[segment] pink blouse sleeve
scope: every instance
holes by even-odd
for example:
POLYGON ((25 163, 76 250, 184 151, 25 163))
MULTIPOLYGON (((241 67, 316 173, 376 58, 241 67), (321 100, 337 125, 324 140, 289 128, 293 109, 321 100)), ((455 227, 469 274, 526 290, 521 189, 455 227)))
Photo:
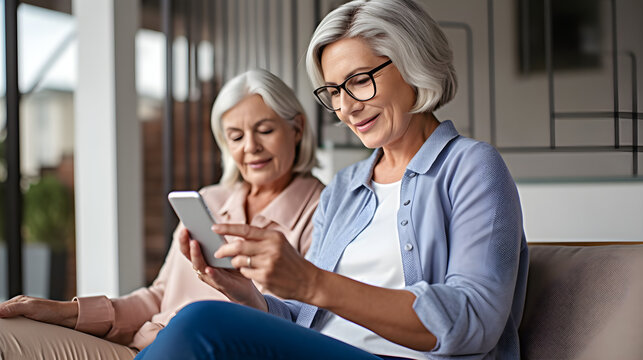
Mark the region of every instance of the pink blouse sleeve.
POLYGON ((168 275, 176 264, 176 257, 181 254, 178 249, 176 240, 179 228, 174 233, 174 241, 158 276, 151 286, 138 289, 127 295, 118 298, 110 299, 104 296, 74 298, 78 302, 79 310, 77 322, 75 329, 114 342, 126 345, 130 343, 136 333, 145 322, 150 320, 152 316, 160 312, 168 275))

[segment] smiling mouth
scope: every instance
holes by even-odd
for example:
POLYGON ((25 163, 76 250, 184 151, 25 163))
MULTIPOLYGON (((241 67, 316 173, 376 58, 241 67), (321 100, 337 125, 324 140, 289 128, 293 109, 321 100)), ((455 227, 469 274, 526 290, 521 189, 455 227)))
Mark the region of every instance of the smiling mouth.
POLYGON ((272 159, 271 158, 269 159, 258 161, 248 162, 247 165, 248 166, 253 169, 258 169, 262 168, 269 163, 272 159))
POLYGON ((361 132, 363 132, 367 130, 373 125, 375 120, 379 117, 379 114, 371 118, 362 121, 353 125, 354 126, 361 132))

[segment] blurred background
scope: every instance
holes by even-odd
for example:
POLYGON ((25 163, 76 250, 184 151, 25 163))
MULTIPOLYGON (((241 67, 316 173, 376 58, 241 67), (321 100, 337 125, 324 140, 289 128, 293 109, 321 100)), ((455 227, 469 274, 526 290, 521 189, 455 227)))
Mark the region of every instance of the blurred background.
MULTIPOLYGON (((164 259, 176 220, 168 206, 165 195, 173 189, 195 189, 219 181, 221 160, 209 128, 209 112, 218 90, 227 79, 250 68, 263 67, 278 75, 298 93, 316 133, 322 166, 315 174, 327 183, 336 171, 370 154, 350 131, 314 102, 303 59, 309 38, 320 18, 345 1, 321 0, 32 0, 26 1, 0 0, 0 49, 0 301, 20 293, 56 299, 69 299, 76 294, 122 294, 153 281, 164 259)), ((517 182, 522 200, 528 241, 630 242, 643 240, 643 199, 640 96, 643 79, 643 1, 633 0, 419 0, 420 4, 442 25, 454 51, 459 87, 455 100, 437 113, 439 119, 452 119, 461 134, 489 142, 500 151, 517 182)))

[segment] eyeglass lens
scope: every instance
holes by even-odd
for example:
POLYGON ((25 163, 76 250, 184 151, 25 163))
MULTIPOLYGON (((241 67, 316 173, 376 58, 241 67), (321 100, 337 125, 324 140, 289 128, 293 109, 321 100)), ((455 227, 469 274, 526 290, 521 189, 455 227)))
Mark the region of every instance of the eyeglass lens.
MULTIPOLYGON (((367 74, 356 74, 356 75, 348 79, 345 84, 345 88, 350 96, 356 100, 363 101, 371 99, 375 93, 375 89, 372 77, 367 74)), ((341 95, 339 89, 332 87, 326 87, 317 93, 321 101, 328 107, 333 109, 337 109, 341 108, 341 95)))

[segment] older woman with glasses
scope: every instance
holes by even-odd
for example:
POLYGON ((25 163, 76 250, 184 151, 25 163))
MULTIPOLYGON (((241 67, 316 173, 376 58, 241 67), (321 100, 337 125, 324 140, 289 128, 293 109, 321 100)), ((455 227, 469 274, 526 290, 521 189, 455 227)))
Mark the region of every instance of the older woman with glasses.
POLYGON ((376 149, 370 158, 341 170, 323 192, 314 217, 314 241, 305 259, 287 246, 282 234, 243 225, 218 225, 215 232, 244 237, 246 241, 224 245, 215 256, 233 256, 232 262, 245 277, 261 284, 286 301, 267 295, 261 296, 255 288, 218 283, 242 307, 234 303, 198 302, 180 312, 141 357, 153 359, 180 357, 184 359, 282 359, 378 359, 382 358, 441 359, 460 357, 470 359, 516 359, 520 357, 518 334, 526 288, 528 257, 518 194, 513 180, 499 154, 490 145, 460 136, 450 121, 439 122, 433 112, 454 98, 456 83, 451 50, 437 23, 419 6, 411 0, 351 1, 327 15, 317 28, 307 51, 307 69, 316 88, 314 95, 360 138, 365 147, 376 149))
MULTIPOLYGON (((221 90, 212 109, 212 130, 222 154, 223 174, 220 184, 205 187, 200 191, 215 221, 251 225, 255 228, 284 233, 284 245, 303 255, 308 249, 312 239, 312 217, 324 185, 309 173, 316 164, 314 138, 303 109, 292 90, 277 77, 265 70, 251 70, 231 79, 221 90)), ((251 282, 234 271, 219 270, 206 266, 202 261, 201 250, 196 241, 189 242, 187 230, 180 223, 174 234, 174 240, 161 271, 153 284, 122 297, 110 299, 104 296, 83 297, 70 301, 56 301, 19 296, 0 305, 0 321, 0 359, 132 359, 138 351, 151 343, 159 332, 182 307, 198 300, 227 300, 229 295, 212 287, 213 282, 222 274, 241 279, 244 286, 252 286, 251 282), (192 262, 189 254, 197 254, 192 262)))

